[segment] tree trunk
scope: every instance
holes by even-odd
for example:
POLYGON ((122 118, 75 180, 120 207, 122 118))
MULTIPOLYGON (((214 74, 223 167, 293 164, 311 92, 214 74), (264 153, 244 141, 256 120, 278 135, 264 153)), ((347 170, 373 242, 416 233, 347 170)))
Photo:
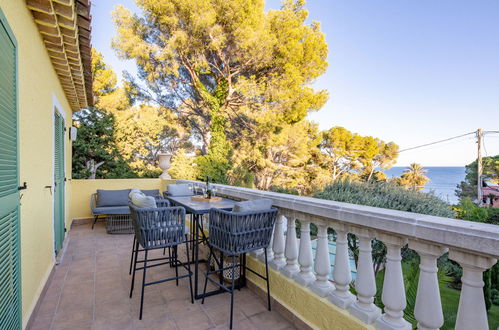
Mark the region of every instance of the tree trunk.
POLYGON ((87 170, 91 173, 89 177, 86 179, 96 179, 96 172, 99 167, 104 164, 104 161, 97 163, 96 163, 94 159, 90 159, 92 160, 86 161, 86 166, 87 170))

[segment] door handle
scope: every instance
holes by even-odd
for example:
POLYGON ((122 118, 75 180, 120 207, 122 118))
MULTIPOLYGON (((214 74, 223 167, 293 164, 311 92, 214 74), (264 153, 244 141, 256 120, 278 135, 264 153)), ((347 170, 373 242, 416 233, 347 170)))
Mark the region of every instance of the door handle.
POLYGON ((50 189, 50 193, 52 196, 52 186, 48 185, 48 186, 43 187, 46 188, 50 189))
POLYGON ((18 191, 27 189, 27 182, 24 182, 22 186, 18 186, 18 191))

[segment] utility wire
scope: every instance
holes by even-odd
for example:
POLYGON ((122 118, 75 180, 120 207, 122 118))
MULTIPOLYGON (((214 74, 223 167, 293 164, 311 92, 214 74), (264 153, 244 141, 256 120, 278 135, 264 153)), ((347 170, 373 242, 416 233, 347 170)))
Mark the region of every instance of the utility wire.
POLYGON ((448 141, 459 138, 473 134, 476 134, 476 131, 472 132, 471 132, 457 136, 441 140, 425 144, 417 146, 404 149, 400 150, 399 153, 407 151, 424 147, 440 143, 448 141))

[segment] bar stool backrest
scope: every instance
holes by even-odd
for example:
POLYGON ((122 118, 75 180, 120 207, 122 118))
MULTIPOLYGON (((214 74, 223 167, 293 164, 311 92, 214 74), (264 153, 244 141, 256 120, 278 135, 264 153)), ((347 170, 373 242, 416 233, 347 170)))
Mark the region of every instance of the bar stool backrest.
POLYGON ((209 226, 209 240, 211 245, 223 252, 230 255, 245 253, 255 250, 269 247, 274 224, 277 216, 277 209, 273 208, 272 209, 260 211, 238 212, 227 211, 216 209, 210 209, 209 226))
MULTIPOLYGON (((185 231, 185 209, 181 207, 168 207, 146 208, 138 208, 130 202, 129 206, 136 238, 141 246, 145 249, 151 249, 162 248, 177 245, 184 241, 185 231)), ((168 205, 168 203, 160 203, 160 205, 168 205)))

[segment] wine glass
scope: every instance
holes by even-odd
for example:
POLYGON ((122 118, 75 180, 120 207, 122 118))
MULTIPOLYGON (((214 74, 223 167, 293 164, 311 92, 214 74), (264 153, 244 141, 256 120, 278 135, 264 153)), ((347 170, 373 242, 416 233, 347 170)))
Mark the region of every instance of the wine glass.
POLYGON ((212 190, 212 196, 215 197, 216 196, 217 188, 216 186, 213 186, 211 190, 212 190))
POLYGON ((206 198, 207 196, 207 191, 206 187, 202 187, 201 189, 203 197, 206 198))
POLYGON ((188 188, 192 194, 195 194, 195 192, 193 192, 194 186, 193 188, 193 184, 188 184, 188 188))

